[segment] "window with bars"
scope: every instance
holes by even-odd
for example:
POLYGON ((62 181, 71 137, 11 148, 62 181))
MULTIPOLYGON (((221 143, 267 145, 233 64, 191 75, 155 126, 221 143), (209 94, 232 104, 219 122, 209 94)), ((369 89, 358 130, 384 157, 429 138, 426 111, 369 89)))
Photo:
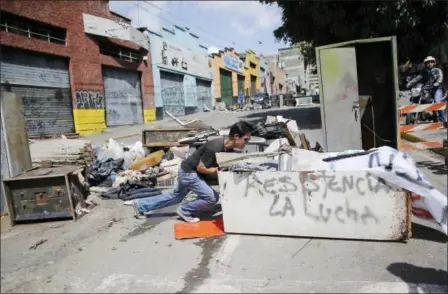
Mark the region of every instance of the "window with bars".
POLYGON ((29 38, 39 39, 48 42, 65 45, 66 43, 66 29, 60 28, 26 18, 21 16, 8 13, 4 11, 0 11, 0 30, 15 34, 21 35, 25 36, 29 38))
POLYGON ((115 58, 124 60, 130 62, 139 63, 142 59, 142 58, 141 54, 137 51, 124 47, 105 41, 99 41, 99 44, 100 54, 110 56, 115 58))

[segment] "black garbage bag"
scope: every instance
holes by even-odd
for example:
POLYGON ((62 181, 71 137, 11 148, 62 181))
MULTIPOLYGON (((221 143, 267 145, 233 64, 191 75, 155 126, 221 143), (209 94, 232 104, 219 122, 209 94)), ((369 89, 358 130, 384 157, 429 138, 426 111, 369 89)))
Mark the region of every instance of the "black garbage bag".
POLYGON ((117 173, 121 171, 124 159, 120 158, 115 160, 110 158, 105 161, 97 161, 88 167, 87 172, 87 179, 90 186, 97 186, 105 181, 110 180, 111 173, 113 172, 117 173))
POLYGON ((283 137, 283 132, 281 128, 281 124, 265 124, 261 122, 257 122, 253 127, 251 134, 254 136, 260 137, 264 138, 268 140, 273 139, 277 139, 283 137))

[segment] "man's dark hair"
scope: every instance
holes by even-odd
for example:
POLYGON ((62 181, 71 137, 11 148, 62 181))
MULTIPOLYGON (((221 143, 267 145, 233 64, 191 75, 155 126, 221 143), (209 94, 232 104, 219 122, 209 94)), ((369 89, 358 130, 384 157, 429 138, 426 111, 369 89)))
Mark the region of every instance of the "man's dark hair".
POLYGON ((246 134, 251 132, 252 130, 253 129, 251 124, 245 121, 239 121, 231 126, 229 134, 229 137, 233 139, 234 135, 239 135, 237 136, 242 137, 246 134))

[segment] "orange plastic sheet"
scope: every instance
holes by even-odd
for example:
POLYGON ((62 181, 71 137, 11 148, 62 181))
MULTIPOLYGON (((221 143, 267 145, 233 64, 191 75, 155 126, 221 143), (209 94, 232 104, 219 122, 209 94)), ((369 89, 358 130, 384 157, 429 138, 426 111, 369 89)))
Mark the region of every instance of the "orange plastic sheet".
POLYGON ((196 238, 202 238, 207 237, 220 236, 225 234, 224 229, 224 225, 222 217, 218 218, 219 219, 208 221, 202 221, 195 223, 179 223, 174 225, 174 232, 176 240, 196 238))

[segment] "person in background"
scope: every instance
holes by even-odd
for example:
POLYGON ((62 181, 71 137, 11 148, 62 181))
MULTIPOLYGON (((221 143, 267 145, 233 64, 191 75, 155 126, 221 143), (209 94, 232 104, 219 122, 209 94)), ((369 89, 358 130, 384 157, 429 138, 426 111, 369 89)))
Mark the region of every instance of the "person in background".
POLYGON ((238 94, 238 101, 239 109, 243 109, 244 101, 244 94, 242 90, 240 90, 238 94))
MULTIPOLYGON (((424 68, 421 73, 413 79, 407 84, 407 88, 412 88, 410 87, 421 80, 426 85, 432 87, 432 94, 433 92, 435 102, 438 103, 442 102, 444 94, 442 85, 443 81, 443 73, 441 69, 435 67, 436 63, 436 58, 429 56, 424 59, 425 70, 424 68)), ((446 126, 446 119, 444 110, 438 110, 438 116, 439 120, 444 123, 445 128, 446 126)))
POLYGON ((182 161, 178 173, 178 181, 173 191, 150 197, 132 200, 132 203, 137 217, 144 216, 154 210, 159 209, 181 203, 190 191, 197 194, 197 198, 189 202, 184 203, 178 207, 177 213, 181 218, 187 222, 197 222, 201 219, 197 217, 200 212, 212 210, 215 206, 219 199, 218 194, 205 182, 204 177, 217 175, 218 169, 216 157, 216 153, 225 152, 231 152, 235 149, 244 149, 245 145, 250 141, 252 126, 248 123, 244 121, 240 121, 231 126, 228 138, 223 137, 208 141, 187 158, 182 161))

